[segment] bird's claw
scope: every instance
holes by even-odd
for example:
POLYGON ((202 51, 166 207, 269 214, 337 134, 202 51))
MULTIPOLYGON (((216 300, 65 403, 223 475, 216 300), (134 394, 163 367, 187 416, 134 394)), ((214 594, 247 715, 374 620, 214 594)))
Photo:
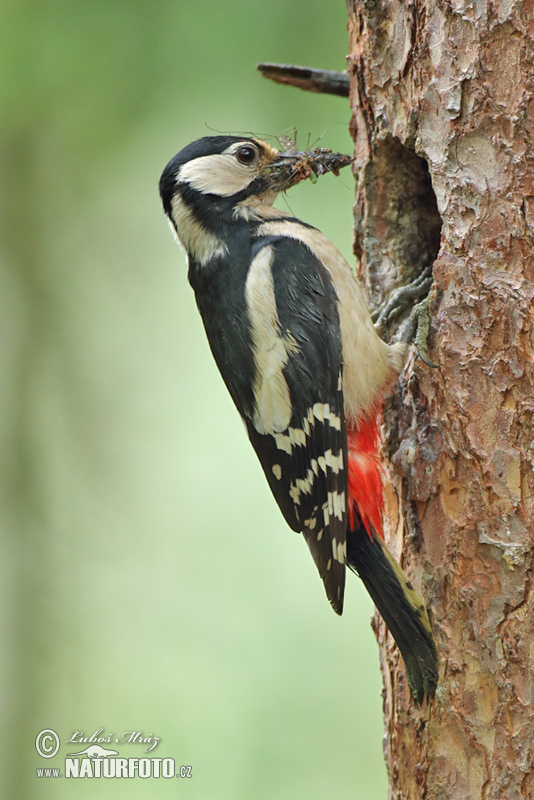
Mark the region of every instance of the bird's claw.
POLYGON ((414 281, 394 291, 387 300, 372 316, 375 327, 379 332, 384 330, 416 300, 422 297, 422 300, 413 306, 409 317, 404 323, 397 336, 397 340, 406 343, 413 342, 420 358, 428 366, 432 368, 437 367, 428 356, 428 339, 430 327, 429 299, 428 294, 433 281, 432 268, 429 264, 414 281))
POLYGON ((430 313, 429 306, 430 298, 427 296, 423 301, 414 306, 410 315, 399 334, 398 340, 406 343, 413 341, 418 355, 425 364, 431 368, 437 368, 437 365, 428 357, 428 339, 430 328, 430 313))
POLYGON ((427 266, 417 278, 410 283, 395 290, 384 304, 372 314, 373 321, 378 331, 385 329, 415 300, 427 295, 432 283, 432 266, 427 266))

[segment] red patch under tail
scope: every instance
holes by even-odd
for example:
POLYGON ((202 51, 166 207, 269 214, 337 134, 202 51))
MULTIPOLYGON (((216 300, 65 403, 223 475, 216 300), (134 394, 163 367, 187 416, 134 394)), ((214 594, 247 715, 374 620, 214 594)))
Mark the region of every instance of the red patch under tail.
POLYGON ((370 537, 376 532, 383 539, 381 511, 383 506, 383 472, 379 456, 380 436, 380 414, 376 412, 354 423, 347 422, 349 503, 348 508, 350 525, 353 530, 355 509, 357 511, 370 537))

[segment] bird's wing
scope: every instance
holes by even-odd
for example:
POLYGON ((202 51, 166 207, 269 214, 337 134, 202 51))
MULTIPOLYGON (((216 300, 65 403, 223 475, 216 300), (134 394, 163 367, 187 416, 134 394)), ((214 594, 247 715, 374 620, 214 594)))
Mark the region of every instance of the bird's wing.
POLYGON ((342 611, 345 574, 348 485, 346 432, 343 403, 341 338, 336 294, 327 270, 307 246, 294 238, 272 237, 259 246, 247 280, 246 299, 251 326, 255 364, 254 413, 250 416, 244 415, 250 439, 256 451, 272 491, 289 525, 303 533, 325 586, 329 600, 338 614, 342 611))

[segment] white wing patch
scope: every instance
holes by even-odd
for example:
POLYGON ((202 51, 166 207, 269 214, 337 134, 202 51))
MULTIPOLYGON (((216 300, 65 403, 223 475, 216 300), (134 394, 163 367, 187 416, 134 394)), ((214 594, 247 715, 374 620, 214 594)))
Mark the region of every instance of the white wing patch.
POLYGON ((252 262, 246 280, 245 294, 251 326, 256 374, 254 385, 255 409, 253 424, 259 434, 274 434, 278 449, 291 453, 292 444, 299 444, 304 434, 296 431, 291 435, 281 435, 288 428, 292 413, 289 389, 283 373, 283 369, 291 354, 298 352, 298 347, 293 337, 282 335, 275 301, 273 277, 271 267, 274 255, 272 247, 263 247, 252 262))
POLYGON ((346 542, 340 543, 334 537, 332 540, 332 550, 334 558, 341 564, 346 564, 346 542))
POLYGON ((301 242, 310 250, 329 272, 341 302, 338 306, 343 351, 347 356, 344 363, 343 380, 345 407, 345 416, 357 417, 371 406, 377 395, 394 375, 402 370, 407 347, 399 343, 388 345, 380 339, 373 325, 362 290, 353 272, 339 251, 320 231, 309 229, 290 220, 271 220, 259 225, 257 236, 277 235, 296 239, 301 242))
POLYGON ((331 410, 329 404, 315 403, 312 410, 313 416, 318 420, 322 422, 329 422, 336 430, 341 431, 341 418, 331 410))

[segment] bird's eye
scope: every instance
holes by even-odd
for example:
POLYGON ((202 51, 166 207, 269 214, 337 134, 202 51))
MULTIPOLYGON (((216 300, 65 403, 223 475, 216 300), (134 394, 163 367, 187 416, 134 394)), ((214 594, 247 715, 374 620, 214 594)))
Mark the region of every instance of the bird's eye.
POLYGON ((250 165, 256 160, 257 156, 257 150, 251 146, 246 145, 240 147, 236 152, 236 156, 239 162, 245 165, 250 165))

